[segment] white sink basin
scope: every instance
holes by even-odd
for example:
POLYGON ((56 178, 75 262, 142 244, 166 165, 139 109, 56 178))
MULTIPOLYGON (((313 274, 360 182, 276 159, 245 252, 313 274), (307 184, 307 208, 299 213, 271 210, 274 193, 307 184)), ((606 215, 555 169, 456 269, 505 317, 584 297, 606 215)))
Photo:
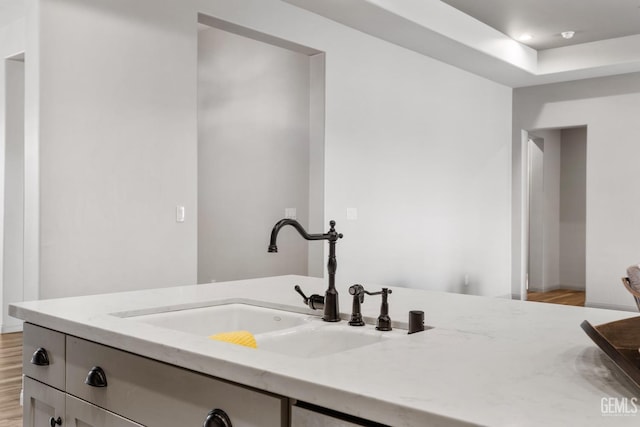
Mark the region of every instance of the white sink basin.
POLYGON ((314 358, 378 343, 390 339, 406 336, 406 331, 397 329, 386 332, 377 331, 373 325, 358 327, 349 326, 347 321, 332 323, 321 321, 320 312, 316 316, 239 303, 230 303, 199 308, 191 308, 179 310, 170 310, 149 314, 140 314, 123 316, 130 320, 168 329, 197 335, 205 338, 215 334, 242 330, 251 332, 255 337, 258 350, 282 354, 293 357, 314 358))
POLYGON ((325 323, 320 320, 320 324, 311 324, 280 331, 276 333, 266 334, 256 336, 257 345, 260 350, 283 354, 294 357, 315 358, 379 343, 384 341, 406 336, 407 331, 396 329, 384 332, 375 330, 374 325, 367 325, 360 327, 349 326, 347 322, 333 323, 325 323))
POLYGON ((190 333, 207 337, 214 334, 225 332, 244 330, 248 331, 255 335, 294 327, 308 322, 313 316, 251 305, 235 303, 171 311, 128 317, 132 320, 183 332, 190 333))

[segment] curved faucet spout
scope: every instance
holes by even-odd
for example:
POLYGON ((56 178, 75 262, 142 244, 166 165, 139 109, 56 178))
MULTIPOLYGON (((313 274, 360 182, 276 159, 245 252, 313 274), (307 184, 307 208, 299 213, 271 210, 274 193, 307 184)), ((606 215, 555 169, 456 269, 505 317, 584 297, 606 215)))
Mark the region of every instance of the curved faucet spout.
POLYGON ((276 223, 272 230, 268 252, 273 253, 279 252, 276 243, 278 234, 281 229, 286 225, 290 225, 295 228, 302 237, 307 240, 331 240, 329 233, 325 234, 310 234, 306 232, 306 231, 298 221, 294 219, 282 219, 276 223))
POLYGON ((338 294, 335 288, 335 275, 337 267, 337 263, 335 253, 335 245, 338 239, 343 237, 342 233, 337 233, 335 229, 335 221, 330 221, 330 228, 328 232, 323 234, 310 234, 303 228, 299 222, 293 219, 282 219, 276 223, 272 230, 268 252, 273 253, 279 252, 276 244, 279 231, 285 226, 289 225, 295 228, 302 237, 307 240, 327 240, 329 243, 329 260, 327 265, 329 282, 325 296, 324 313, 323 320, 331 322, 335 322, 340 321, 338 303, 338 294))

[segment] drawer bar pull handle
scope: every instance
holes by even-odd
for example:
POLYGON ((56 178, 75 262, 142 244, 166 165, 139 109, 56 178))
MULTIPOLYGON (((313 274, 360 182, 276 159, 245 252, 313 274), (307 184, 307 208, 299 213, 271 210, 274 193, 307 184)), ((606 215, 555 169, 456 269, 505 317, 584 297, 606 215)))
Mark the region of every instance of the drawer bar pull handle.
POLYGON ((102 368, 95 365, 88 373, 84 383, 93 387, 107 387, 107 380, 106 375, 102 368))
POLYGON ((38 348, 33 354, 30 363, 39 366, 48 366, 50 363, 46 349, 42 348, 38 348))
POLYGON ((223 410, 219 409, 214 409, 209 412, 204 422, 203 427, 233 427, 229 417, 223 410))
POLYGON ((49 421, 50 421, 50 425, 51 427, 55 427, 57 425, 62 425, 62 420, 59 416, 56 420, 54 417, 51 417, 49 421))

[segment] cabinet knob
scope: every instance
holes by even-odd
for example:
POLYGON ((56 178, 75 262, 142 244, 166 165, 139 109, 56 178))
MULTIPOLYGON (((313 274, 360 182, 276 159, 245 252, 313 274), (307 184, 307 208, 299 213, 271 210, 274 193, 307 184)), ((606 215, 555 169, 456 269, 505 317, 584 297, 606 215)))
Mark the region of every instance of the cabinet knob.
POLYGON ((30 363, 39 366, 47 366, 50 364, 47 351, 43 348, 38 348, 33 354, 30 363))
POLYGON ((107 387, 107 380, 106 375, 102 368, 95 365, 88 373, 84 383, 93 387, 107 387))
POLYGON ((56 420, 54 417, 51 417, 49 421, 50 421, 50 425, 51 427, 55 427, 57 425, 62 425, 62 420, 59 416, 56 420))
POLYGON ((210 411, 207 416, 203 424, 203 427, 233 427, 229 417, 223 410, 219 409, 215 409, 210 411))

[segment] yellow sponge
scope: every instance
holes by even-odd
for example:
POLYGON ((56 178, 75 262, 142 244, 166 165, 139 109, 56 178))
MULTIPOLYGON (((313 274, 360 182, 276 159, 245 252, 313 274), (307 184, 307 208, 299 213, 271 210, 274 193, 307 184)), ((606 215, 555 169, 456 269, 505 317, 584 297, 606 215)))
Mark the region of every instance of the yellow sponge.
POLYGON ((232 331, 230 332, 220 333, 209 336, 210 339, 215 340, 226 342, 234 344, 241 345, 253 348, 257 348, 257 344, 253 334, 247 331, 232 331))

